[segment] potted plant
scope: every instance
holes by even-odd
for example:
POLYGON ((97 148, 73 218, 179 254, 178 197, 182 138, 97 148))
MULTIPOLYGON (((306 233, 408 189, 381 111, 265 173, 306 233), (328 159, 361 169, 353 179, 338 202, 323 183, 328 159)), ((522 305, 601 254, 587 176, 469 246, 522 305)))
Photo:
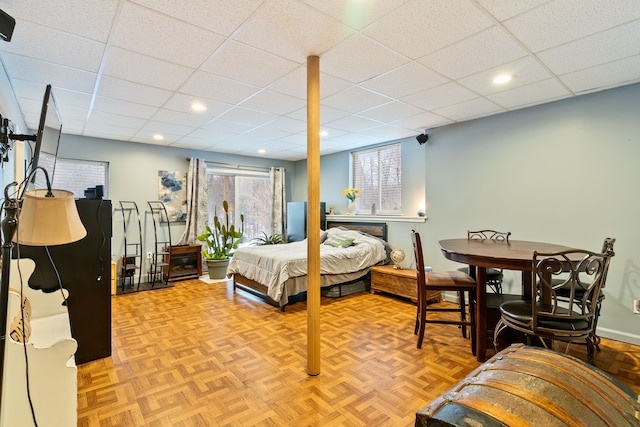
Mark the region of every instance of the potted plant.
POLYGON ((238 231, 233 224, 229 225, 229 205, 227 201, 223 201, 224 219, 224 223, 221 222, 216 211, 213 221, 213 228, 207 225, 204 232, 197 237, 198 240, 204 243, 206 247, 201 251, 206 261, 211 279, 224 279, 229 261, 235 250, 237 249, 243 235, 244 227, 244 215, 240 214, 241 225, 238 231))

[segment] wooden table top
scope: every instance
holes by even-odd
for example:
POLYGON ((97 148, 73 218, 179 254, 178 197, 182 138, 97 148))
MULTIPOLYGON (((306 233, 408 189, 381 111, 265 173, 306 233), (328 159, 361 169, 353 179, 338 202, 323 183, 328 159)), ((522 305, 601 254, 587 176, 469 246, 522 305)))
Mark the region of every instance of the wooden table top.
POLYGON ((505 241, 459 238, 457 239, 447 239, 439 241, 440 248, 446 258, 461 263, 483 267, 491 267, 511 270, 532 271, 533 252, 549 253, 568 250, 573 248, 562 245, 547 243, 515 240, 505 241))

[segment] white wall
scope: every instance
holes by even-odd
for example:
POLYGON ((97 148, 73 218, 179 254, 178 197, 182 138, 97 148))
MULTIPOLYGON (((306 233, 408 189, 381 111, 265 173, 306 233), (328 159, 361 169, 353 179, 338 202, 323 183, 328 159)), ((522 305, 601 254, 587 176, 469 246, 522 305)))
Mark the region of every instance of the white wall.
MULTIPOLYGON (((490 228, 512 232, 513 239, 551 242, 598 251, 605 237, 615 237, 617 241, 605 291, 606 297, 599 322, 599 333, 603 336, 640 345, 640 316, 632 313, 632 299, 640 296, 640 167, 640 83, 624 87, 431 130, 428 143, 420 147, 413 137, 403 141, 403 145, 420 164, 403 164, 404 177, 403 182, 411 197, 418 197, 426 182, 427 221, 423 223, 405 223, 389 222, 390 242, 392 246, 404 249, 408 260, 413 260, 409 232, 414 226, 423 236, 426 262, 437 269, 454 269, 460 266, 445 259, 439 249, 438 240, 465 236, 468 229, 490 228)), ((321 158, 321 196, 328 202, 340 199, 341 191, 348 183, 349 152, 321 158)), ((507 274, 507 285, 520 286, 519 274, 507 274)), ((297 187, 303 178, 298 174, 294 183, 294 195, 306 194, 297 187)), ((415 215, 414 209, 405 205, 405 215, 415 215)), ((306 168, 298 166, 297 171, 306 174, 306 168)))

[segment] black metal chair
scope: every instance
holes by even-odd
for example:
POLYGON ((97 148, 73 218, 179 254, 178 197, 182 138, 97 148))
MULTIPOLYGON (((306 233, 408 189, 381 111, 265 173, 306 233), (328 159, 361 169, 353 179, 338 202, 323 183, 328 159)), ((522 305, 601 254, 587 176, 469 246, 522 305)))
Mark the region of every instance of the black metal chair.
POLYGON ((532 288, 532 294, 537 296, 530 301, 523 300, 506 302, 500 305, 500 319, 494 331, 494 346, 498 349, 498 338, 503 329, 510 328, 523 333, 530 337, 537 336, 547 349, 554 340, 567 342, 584 341, 587 347, 588 363, 593 364, 595 343, 592 337, 595 331, 598 296, 604 283, 610 260, 614 253, 611 249, 604 253, 598 253, 577 249, 554 253, 534 253, 532 267, 535 278, 531 285, 540 289, 532 288), (559 289, 563 293, 568 291, 572 298, 564 298, 558 295, 559 289), (582 298, 576 298, 577 291, 582 293, 582 298))
MULTIPOLYGON (((468 239, 484 240, 509 241, 510 232, 502 232, 494 230, 485 229, 483 230, 472 231, 468 230, 468 239)), ((487 268, 486 273, 487 278, 486 283, 489 289, 491 289, 494 294, 502 294, 502 288, 503 272, 501 269, 487 268)), ((470 275, 470 266, 459 268, 458 270, 470 275)))
POLYGON ((463 337, 467 337, 466 328, 470 327, 472 354, 475 355, 476 345, 475 306, 475 296, 476 284, 475 280, 465 273, 458 271, 425 272, 425 267, 420 234, 412 230, 412 238, 417 276, 417 308, 414 334, 418 335, 417 348, 422 348, 426 323, 461 325, 463 337), (459 296, 459 307, 455 308, 445 307, 428 307, 427 302, 427 291, 456 291, 459 296), (459 319, 427 318, 427 312, 456 312, 461 315, 459 319), (469 293, 469 315, 467 319, 465 293, 469 293))
MULTIPOLYGON (((591 338, 597 351, 601 351, 599 345, 601 340, 597 333, 597 327, 598 319, 600 315, 602 302, 606 298, 603 290, 606 285, 606 279, 608 271, 608 263, 607 265, 607 269, 605 269, 599 294, 596 299, 595 315, 593 332, 591 338)), ((556 292, 559 298, 567 299, 572 298, 570 286, 567 284, 562 285, 564 286, 558 288, 556 292)), ((608 237, 604 239, 604 240, 601 252, 606 253, 613 250, 616 239, 608 237)), ((579 304, 583 299, 585 291, 580 287, 576 289, 573 297, 579 304)), ((553 282, 554 285, 558 285, 560 279, 555 279, 553 282)))

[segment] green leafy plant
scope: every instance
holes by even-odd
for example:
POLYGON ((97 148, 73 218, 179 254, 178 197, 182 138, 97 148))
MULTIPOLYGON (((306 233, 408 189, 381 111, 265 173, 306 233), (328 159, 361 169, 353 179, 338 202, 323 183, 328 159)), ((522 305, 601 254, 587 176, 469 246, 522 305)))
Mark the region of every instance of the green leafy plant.
POLYGON ((262 232, 263 236, 255 238, 254 240, 258 246, 269 245, 281 244, 284 243, 282 235, 278 234, 274 234, 270 236, 269 236, 264 232, 262 232))
POLYGON ((214 225, 212 229, 208 224, 204 232, 197 237, 198 240, 206 244, 206 248, 201 251, 206 260, 223 260, 231 257, 233 253, 238 247, 244 232, 244 215, 240 214, 241 225, 238 231, 233 224, 229 225, 229 205, 227 201, 223 201, 224 219, 224 223, 221 222, 216 212, 213 219, 214 225))

